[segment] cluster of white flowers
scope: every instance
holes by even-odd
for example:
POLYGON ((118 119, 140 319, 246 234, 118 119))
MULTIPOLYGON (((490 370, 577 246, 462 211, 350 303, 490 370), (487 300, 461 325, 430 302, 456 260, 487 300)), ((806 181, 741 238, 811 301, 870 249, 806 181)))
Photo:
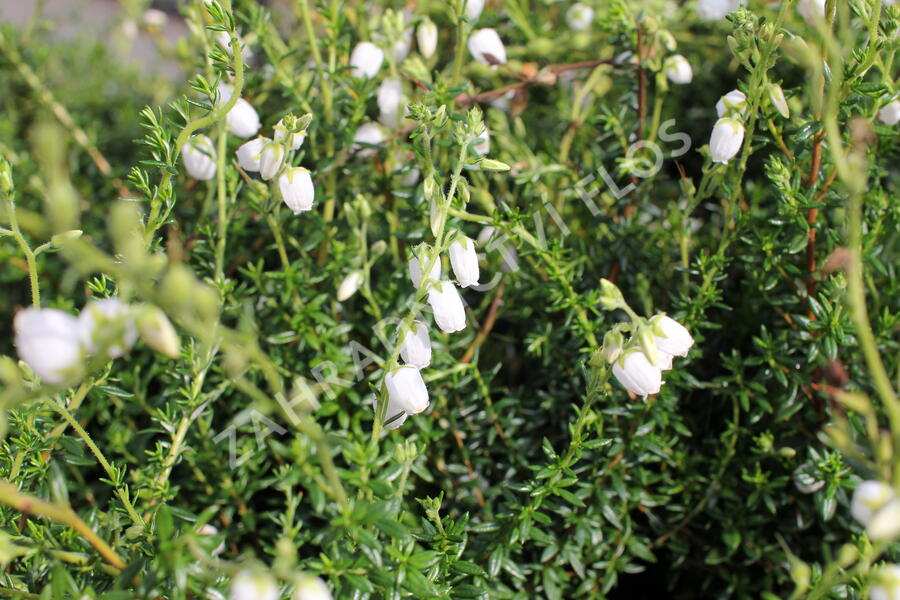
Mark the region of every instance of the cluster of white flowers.
POLYGON ((870 539, 874 541, 893 541, 900 533, 900 499, 896 496, 892 487, 886 483, 873 480, 869 480, 861 483, 854 492, 851 505, 851 514, 860 524, 864 526, 870 539))
MULTIPOLYGON (((245 569, 234 576, 231 582, 231 600, 278 600, 281 596, 281 592, 275 579, 265 571, 245 569)), ((332 600, 332 594, 324 581, 317 577, 306 575, 302 575, 295 580, 292 596, 293 600, 332 600)))
MULTIPOLYGON (((303 145, 306 137, 305 128, 298 130, 289 126, 284 117, 273 126, 273 138, 259 136, 244 143, 236 151, 237 165, 246 172, 258 172, 263 180, 269 181, 277 177, 278 190, 285 204, 296 214, 311 210, 314 202, 315 191, 310 171, 300 166, 290 166, 289 156, 303 145)), ((210 180, 215 176, 217 169, 217 152, 209 137, 199 134, 192 137, 181 149, 185 168, 189 175, 199 180, 210 180)), ((259 116, 251 104, 242 98, 238 98, 236 103, 226 116, 226 122, 229 132, 238 137, 248 138, 257 134, 261 127, 259 116)), ((219 86, 220 102, 227 102, 234 93, 233 87, 224 83, 219 86)), ((296 123, 297 119, 290 117, 290 124, 296 123)))
POLYGON ((19 356, 42 381, 55 385, 74 381, 83 375, 86 362, 90 355, 101 355, 113 360, 122 356, 134 345, 139 336, 152 348, 170 357, 177 357, 180 345, 177 334, 165 314, 154 306, 128 306, 115 297, 89 302, 76 317, 58 309, 27 308, 17 313, 14 319, 15 344, 19 356))
POLYGON ((647 324, 640 327, 627 343, 622 344, 620 334, 608 335, 604 341, 603 353, 607 360, 612 363, 612 371, 617 380, 630 392, 645 397, 659 392, 663 383, 662 376, 663 371, 671 370, 675 356, 682 357, 686 356, 694 341, 687 329, 675 320, 663 314, 657 314, 651 318, 647 324))
MULTIPOLYGON (((427 324, 414 320, 407 331, 400 330, 400 356, 405 364, 384 375, 388 395, 387 428, 395 429, 404 423, 408 415, 421 413, 429 407, 428 392, 420 371, 431 364, 432 351, 427 324)), ((427 300, 433 312, 434 320, 439 329, 446 333, 461 331, 466 325, 466 315, 461 296, 451 281, 442 280, 441 260, 427 245, 423 244, 416 248, 408 262, 410 280, 417 290, 424 286, 427 291, 427 300)), ((460 288, 478 285, 480 272, 474 241, 457 231, 452 237, 448 250, 451 267, 460 288)))

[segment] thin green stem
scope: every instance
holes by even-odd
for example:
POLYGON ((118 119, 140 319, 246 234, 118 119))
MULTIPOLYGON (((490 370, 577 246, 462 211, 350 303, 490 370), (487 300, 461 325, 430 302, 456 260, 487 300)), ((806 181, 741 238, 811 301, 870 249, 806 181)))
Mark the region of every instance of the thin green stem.
POLYGON ((30 246, 22 235, 18 225, 14 196, 11 195, 6 198, 6 205, 11 235, 17 243, 24 254, 27 266, 31 289, 32 304, 36 308, 40 308, 40 295, 39 282, 35 255, 30 246))

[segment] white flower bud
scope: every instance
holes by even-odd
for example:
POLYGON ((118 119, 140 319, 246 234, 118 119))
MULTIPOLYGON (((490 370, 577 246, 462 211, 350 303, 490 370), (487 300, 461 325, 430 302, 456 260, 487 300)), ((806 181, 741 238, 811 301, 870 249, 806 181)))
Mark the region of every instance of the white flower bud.
POLYGON ((413 32, 412 28, 406 28, 402 33, 399 39, 392 45, 390 49, 392 53, 394 61, 397 64, 401 63, 409 54, 412 43, 413 32))
POLYGON ((278 600, 280 593, 276 582, 273 577, 265 573, 256 571, 244 570, 235 575, 231 583, 231 600, 278 600))
POLYGON ((402 83, 397 79, 386 79, 380 84, 377 94, 377 102, 380 112, 380 122, 387 127, 392 129, 398 126, 403 98, 402 83))
MULTIPOLYGON (((895 100, 884 105, 878 112, 878 118, 886 125, 891 126, 896 125, 900 120, 900 100, 895 100)), ((886 95, 883 99, 887 99, 886 95)))
POLYGON ((364 280, 364 274, 360 271, 353 271, 344 278, 340 284, 337 293, 337 301, 344 301, 353 296, 363 284, 364 280))
POLYGON ((419 51, 424 58, 428 59, 432 57, 436 51, 438 40, 438 28, 434 22, 427 18, 419 24, 416 34, 418 47, 419 51))
POLYGON ((710 152, 713 162, 718 163, 727 164, 737 154, 741 147, 744 136, 744 127, 740 122, 732 118, 722 118, 715 124, 710 141, 710 152))
POLYGON ((655 344, 658 350, 669 355, 684 357, 692 346, 694 341, 687 329, 675 320, 665 315, 659 314, 651 318, 650 323, 653 331, 655 344))
POLYGON ((660 368, 651 364, 643 352, 638 348, 633 348, 626 351, 613 365, 612 371, 617 380, 629 391, 637 395, 644 396, 659 393, 662 383, 662 372, 660 368))
POLYGON ((143 308, 137 319, 137 329, 144 342, 153 349, 172 358, 178 358, 180 350, 180 344, 178 336, 173 326, 163 311, 154 306, 148 306, 143 308))
POLYGON ((716 105, 716 109, 718 117, 731 116, 736 116, 745 117, 748 109, 746 95, 739 90, 732 90, 720 98, 716 105))
POLYGON ((790 113, 789 108, 783 90, 780 85, 774 84, 770 84, 768 87, 769 99, 772 104, 781 115, 785 118, 790 118, 790 113))
POLYGON ((279 142, 269 141, 264 145, 260 155, 260 165, 259 169, 260 175, 264 180, 269 180, 275 177, 281 168, 284 157, 284 148, 279 142))
POLYGON ((238 166, 245 171, 250 172, 258 172, 260 169, 260 161, 263 149, 266 144, 271 141, 268 137, 257 137, 241 145, 235 152, 237 158, 238 166))
POLYGON ((90 302, 83 308, 78 318, 78 324, 83 346, 89 353, 94 353, 101 349, 105 349, 106 355, 112 358, 119 358, 133 346, 139 335, 132 314, 132 309, 116 298, 106 298, 90 302))
POLYGON ((798 0, 797 9, 807 22, 811 24, 814 24, 824 18, 826 5, 826 0, 798 0))
POLYGON ((476 153, 480 155, 485 155, 489 153, 490 149, 490 134, 487 125, 484 125, 484 131, 475 139, 473 148, 476 153))
POLYGON ((873 514, 866 528, 867 533, 870 539, 874 541, 891 541, 897 538, 900 533, 900 499, 894 498, 873 514))
POLYGON ((861 483, 855 490, 852 498, 851 507, 851 514, 855 520, 864 526, 868 525, 875 513, 883 507, 895 497, 891 486, 882 482, 873 480, 869 480, 861 483))
POLYGON ((692 80, 693 74, 692 69, 690 64, 684 56, 679 54, 670 57, 666 62, 666 75, 672 83, 678 85, 689 84, 692 80))
MULTIPOLYGON (((422 269, 430 263, 430 256, 424 247, 419 247, 414 251, 413 256, 409 259, 408 264, 409 275, 414 288, 417 290, 422 282, 422 269)), ((439 281, 441 276, 441 262, 438 256, 431 265, 428 279, 433 283, 439 281)))
POLYGON ((477 254, 475 248, 474 242, 466 236, 458 236, 450 245, 448 251, 452 268, 460 286, 462 288, 478 285, 479 273, 479 267, 477 254))
POLYGON ((411 366, 400 366, 384 376, 389 397, 389 401, 397 409, 403 410, 409 415, 421 413, 429 407, 429 395, 423 379, 418 368, 411 366))
POLYGON ((32 307, 20 311, 15 315, 14 322, 15 343, 19 357, 27 364, 36 375, 48 384, 59 384, 76 379, 83 371, 83 352, 77 318, 57 309, 41 309, 32 307))
POLYGON ((495 30, 490 28, 483 28, 472 33, 468 41, 468 48, 470 52, 477 61, 485 65, 505 64, 507 60, 504 44, 495 30))
POLYGON ((183 145, 181 150, 185 169, 192 178, 199 180, 210 180, 215 176, 216 170, 216 151, 211 139, 204 135, 196 135, 191 137, 187 143, 183 145))
POLYGON ((293 596, 293 600, 332 600, 332 595, 324 581, 317 577, 307 576, 303 576, 297 583, 294 589, 293 596))
POLYGON ((594 9, 580 2, 575 2, 566 13, 566 20, 569 27, 574 30, 581 31, 588 29, 592 25, 594 17, 594 9))
POLYGON ((469 21, 473 22, 478 19, 483 11, 485 4, 485 0, 466 0, 465 5, 465 12, 469 21))
POLYGON ((243 138, 249 138, 257 134, 261 126, 259 116, 251 104, 242 98, 238 98, 236 103, 226 116, 226 122, 229 130, 233 135, 243 138))
POLYGON ((710 21, 723 19, 730 12, 737 9, 743 3, 736 0, 698 0, 696 10, 700 19, 710 21))
MULTIPOLYGON (((275 141, 279 142, 287 146, 288 144, 286 140, 289 134, 282 118, 273 128, 274 132, 273 137, 275 141)), ((305 141, 306 133, 304 132, 295 132, 291 136, 290 150, 295 150, 299 149, 305 141)))
POLYGON ((354 77, 363 77, 374 78, 380 69, 384 58, 384 53, 379 47, 370 42, 360 42, 353 50, 350 58, 351 72, 354 77))
POLYGON ((353 146, 358 156, 365 157, 374 155, 377 150, 374 148, 362 146, 376 146, 381 145, 384 141, 384 135, 380 126, 373 123, 366 123, 358 128, 354 136, 354 142, 353 146))
POLYGON ((420 369, 428 367, 431 361, 432 351, 429 335, 428 328, 425 324, 419 321, 414 321, 409 330, 404 333, 401 343, 401 357, 406 364, 414 366, 420 369))
POLYGON ((875 570, 870 580, 869 595, 869 600, 900 600, 900 565, 894 564, 882 565, 875 570))
POLYGON ((438 282, 428 290, 428 302, 432 308, 436 324, 444 333, 452 333, 464 329, 466 325, 466 319, 465 310, 460 296, 455 287, 450 282, 438 282))
POLYGON ((281 174, 278 180, 279 191, 285 204, 292 210, 295 215, 305 211, 311 210, 314 202, 314 185, 309 171, 302 167, 293 167, 281 174))

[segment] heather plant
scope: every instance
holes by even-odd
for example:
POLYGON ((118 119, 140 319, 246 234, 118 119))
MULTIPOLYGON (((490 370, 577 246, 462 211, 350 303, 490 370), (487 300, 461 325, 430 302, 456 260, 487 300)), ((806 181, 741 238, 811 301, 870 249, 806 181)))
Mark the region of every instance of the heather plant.
POLYGON ((610 1, 503 0, 398 1, 298 0, 265 6, 250 0, 183 0, 174 15, 128 0, 110 44, 58 38, 40 9, 24 27, 0 26, 0 408, 0 595, 16 598, 400 599, 405 598, 900 598, 900 282, 898 8, 886 0, 610 1), (174 82, 127 63, 128 41, 139 29, 187 76, 174 82), (187 25, 186 37, 173 44, 160 29, 177 17, 187 25))

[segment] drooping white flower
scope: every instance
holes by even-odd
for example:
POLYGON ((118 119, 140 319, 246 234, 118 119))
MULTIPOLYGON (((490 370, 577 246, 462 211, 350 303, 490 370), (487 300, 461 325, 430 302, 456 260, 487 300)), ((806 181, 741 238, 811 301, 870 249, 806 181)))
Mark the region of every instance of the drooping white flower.
POLYGON ((743 2, 736 0, 698 0, 696 10, 700 19, 710 21, 723 19, 730 12, 737 9, 743 2))
POLYGON ((733 116, 746 116, 747 108, 747 99, 745 94, 739 90, 734 89, 720 98, 716 105, 716 109, 718 117, 733 116))
POLYGON ((337 300, 342 301, 346 300, 355 294, 362 285, 364 281, 364 274, 360 271, 353 271, 343 279, 339 286, 337 294, 337 300))
POLYGON ((780 85, 774 84, 770 84, 768 87, 769 99, 772 104, 783 118, 790 118, 790 111, 783 90, 780 85))
POLYGON ((718 163, 727 164, 737 154, 741 147, 744 135, 744 127, 741 122, 733 118, 720 118, 715 125, 711 135, 710 144, 710 152, 713 162, 718 163))
POLYGON ((292 210, 295 215, 312 209, 315 191, 310 171, 302 167, 294 167, 287 170, 279 176, 278 183, 280 193, 285 204, 292 210))
POLYGON ((414 288, 418 289, 422 281, 422 276, 423 268, 430 264, 429 279, 433 282, 439 281, 441 276, 441 262, 438 256, 432 262, 429 254, 424 247, 421 246, 414 251, 412 256, 408 262, 409 275, 414 288))
MULTIPOLYGON (((896 125, 900 120, 900 98, 884 105, 878 112, 878 118, 885 124, 891 126, 896 125)), ((887 99, 886 95, 883 100, 887 99)))
MULTIPOLYGON (((261 123, 257 112, 249 102, 242 98, 238 98, 235 104, 226 116, 226 122, 228 129, 233 135, 243 138, 249 138, 257 134, 261 126, 261 123)), ((220 84, 219 88, 221 101, 226 102, 231 98, 234 93, 233 87, 227 84, 220 84)))
POLYGON ((470 35, 468 42, 468 48, 470 52, 477 61, 483 64, 488 65, 505 64, 507 61, 505 47, 497 32, 490 28, 478 29, 470 35))
POLYGON ((693 74, 692 69, 690 64, 684 56, 679 54, 670 57, 666 62, 666 75, 671 82, 677 85, 689 84, 692 80, 693 74))
POLYGON ((459 235, 450 245, 448 251, 452 268, 460 286, 462 288, 478 285, 479 275, 479 264, 474 242, 467 237, 459 235))
POLYGON ((427 18, 419 24, 416 32, 417 42, 419 51, 424 58, 428 59, 432 57, 436 51, 438 40, 438 28, 434 22, 427 18))
POLYGON ((136 320, 137 329, 144 342, 153 349, 172 358, 178 358, 180 350, 180 343, 177 333, 168 318, 162 310, 154 306, 147 306, 142 308, 136 320))
POLYGON ((389 430, 394 430, 399 428, 407 419, 408 415, 393 397, 389 395, 385 415, 385 428, 389 430))
POLYGON ((823 19, 825 14, 826 0, 798 0, 797 9, 806 21, 812 24, 823 19))
POLYGON ((290 150, 295 150, 299 149, 305 141, 306 133, 304 132, 297 132, 290 134, 289 133, 283 119, 280 119, 273 128, 274 132, 274 140, 287 146, 288 144, 286 140, 289 134, 291 136, 290 150))
POLYGON ((406 365, 398 367, 385 375, 385 382, 390 400, 396 408, 405 411, 408 415, 419 414, 429 407, 429 395, 419 369, 413 366, 406 365))
POLYGON ((58 384, 73 380, 83 371, 83 352, 77 319, 65 312, 55 309, 41 309, 32 307, 19 311, 14 318, 15 345, 20 359, 26 363, 36 375, 48 384, 58 384))
POLYGON ((466 325, 466 319, 465 310, 460 296, 455 287, 450 282, 438 282, 431 287, 428 292, 428 302, 432 309, 436 323, 441 330, 446 333, 452 333, 464 329, 466 325))
POLYGON ((265 180, 269 180, 275 177, 281 168, 284 157, 284 148, 282 144, 274 141, 270 141, 265 143, 260 154, 259 168, 260 176, 265 180))
POLYGON ((272 141, 268 138, 260 136, 249 141, 241 145, 236 151, 238 166, 245 171, 250 172, 258 172, 261 167, 260 163, 263 150, 267 143, 272 141))
POLYGON ((870 586, 868 591, 868 595, 869 600, 900 600, 900 565, 894 564, 887 564, 878 567, 874 572, 870 580, 870 586))
POLYGON ((662 383, 662 372, 659 366, 652 365, 642 351, 638 348, 632 348, 627 350, 614 362, 612 371, 617 380, 629 391, 637 395, 644 396, 659 393, 662 383))
POLYGON ((468 20, 472 22, 476 21, 480 16, 483 11, 485 4, 485 0, 466 0, 465 5, 465 12, 468 20))
POLYGON ((398 125, 399 121, 403 96, 402 84, 400 80, 396 79, 385 79, 379 86, 377 94, 377 102, 380 112, 380 122, 387 127, 393 129, 398 125))
POLYGON ((366 146, 376 146, 381 145, 384 141, 384 135, 380 126, 374 123, 366 123, 358 128, 354 135, 354 143, 353 148, 356 149, 356 154, 361 157, 373 156, 378 149, 366 146))
POLYGON ((893 498, 877 511, 874 514, 866 527, 866 531, 870 539, 874 541, 891 541, 900 536, 900 499, 893 498))
POLYGON ((651 318, 650 322, 654 335, 654 341, 658 350, 669 355, 684 357, 692 346, 694 341, 687 329, 675 320, 663 314, 659 314, 651 318))
POLYGON ((894 493, 892 487, 884 482, 873 480, 869 480, 861 483, 854 491, 851 504, 851 514, 855 520, 864 526, 870 522, 875 513, 883 507, 894 498, 894 493))
POLYGON ((588 29, 593 22, 594 16, 594 9, 580 2, 577 2, 570 7, 566 13, 566 20, 569 27, 574 30, 581 31, 588 29))
POLYGON ((428 367, 431 361, 432 351, 429 335, 428 328, 425 324, 419 321, 414 321, 409 330, 404 333, 401 343, 401 357, 405 363, 416 367, 420 369, 428 367))
POLYGON ((490 149, 490 134, 487 125, 484 125, 484 131, 475 139, 473 148, 477 155, 485 155, 489 153, 490 149))
POLYGON ((131 308, 117 298, 106 298, 100 300, 92 301, 83 308, 78 318, 78 324, 83 346, 89 353, 95 353, 101 348, 105 348, 106 354, 111 358, 119 358, 132 347, 138 338, 138 333, 131 308))
POLYGON ((272 576, 260 571, 243 570, 233 577, 231 584, 231 600, 278 600, 280 593, 276 582, 272 576))
POLYGON ((354 47, 350 58, 351 72, 354 77, 363 77, 374 78, 380 69, 384 59, 384 52, 377 46, 370 42, 361 42, 354 47))
POLYGON ((193 136, 183 145, 181 150, 185 169, 192 178, 199 180, 210 180, 215 176, 216 170, 216 151, 211 139, 202 134, 193 136))
POLYGON ((401 34, 399 39, 389 48, 392 53, 394 61, 398 64, 405 60, 409 54, 412 44, 413 31, 411 27, 405 29, 401 34))
POLYGON ((295 586, 293 594, 293 600, 332 600, 332 595, 329 589, 323 580, 317 577, 309 576, 304 576, 299 579, 295 586))

